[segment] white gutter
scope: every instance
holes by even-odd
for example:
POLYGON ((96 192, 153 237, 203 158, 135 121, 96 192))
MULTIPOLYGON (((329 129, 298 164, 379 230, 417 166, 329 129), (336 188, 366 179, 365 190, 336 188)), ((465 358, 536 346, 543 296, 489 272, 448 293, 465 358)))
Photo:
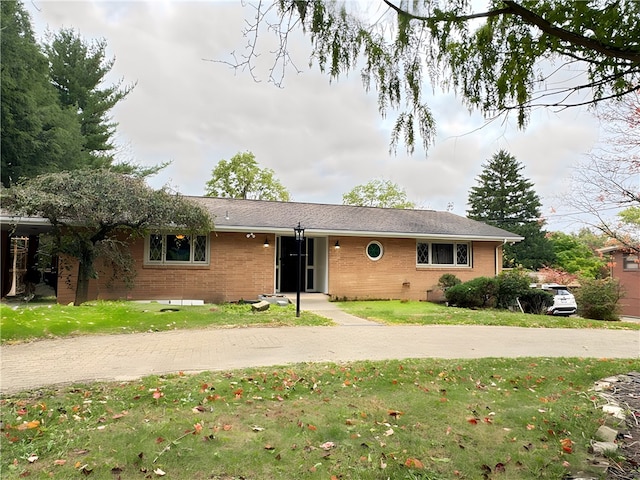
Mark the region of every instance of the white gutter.
POLYGON ((51 224, 49 220, 41 217, 34 217, 14 216, 0 215, 0 224, 17 225, 25 225, 46 226, 50 226, 51 224))
MULTIPOLYGON (((510 242, 514 243, 524 240, 524 237, 514 237, 507 239, 503 237, 480 235, 462 235, 440 234, 433 234, 409 232, 395 232, 361 231, 327 230, 313 229, 305 229, 305 236, 316 236, 318 237, 329 236, 394 238, 407 238, 448 240, 485 241, 502 241, 505 243, 510 242)), ((216 225, 213 229, 217 232, 241 232, 245 233, 256 232, 293 236, 293 227, 289 228, 256 226, 255 227, 224 225, 216 225)))

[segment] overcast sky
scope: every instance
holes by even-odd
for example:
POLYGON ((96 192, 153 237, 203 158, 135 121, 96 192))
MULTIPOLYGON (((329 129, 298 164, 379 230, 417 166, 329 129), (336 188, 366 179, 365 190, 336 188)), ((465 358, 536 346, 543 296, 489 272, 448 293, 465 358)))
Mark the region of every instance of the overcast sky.
POLYGON ((422 208, 445 210, 451 205, 454 213, 466 215, 468 193, 487 160, 500 149, 505 149, 525 165, 524 176, 531 180, 542 201, 548 230, 578 231, 580 225, 569 221, 559 196, 568 188, 571 171, 598 139, 598 124, 589 112, 575 109, 557 113, 547 110, 535 112, 526 131, 517 130, 515 118, 485 126, 480 114, 470 114, 453 95, 436 90, 431 106, 437 122, 438 138, 426 154, 419 149, 410 157, 401 145, 396 155, 389 154, 389 119, 385 123, 378 114, 376 92, 364 93, 357 71, 333 84, 315 68, 309 69, 308 43, 303 36, 296 36, 292 45, 295 60, 302 73, 288 72, 282 89, 267 82, 266 72, 257 72, 264 81, 256 83, 247 72, 234 72, 229 66, 207 60, 231 60, 231 51, 242 52, 246 40, 241 36, 245 20, 251 18, 252 10, 238 1, 222 2, 133 1, 129 2, 26 0, 37 34, 73 26, 85 39, 104 38, 115 61, 110 82, 138 83, 132 93, 113 110, 113 118, 119 124, 117 140, 122 158, 148 166, 171 160, 172 164, 149 182, 154 188, 167 184, 185 195, 204 195, 205 184, 217 162, 244 151, 252 151, 261 167, 272 168, 295 201, 340 204, 344 193, 375 178, 392 180, 406 190, 408 197, 422 208))

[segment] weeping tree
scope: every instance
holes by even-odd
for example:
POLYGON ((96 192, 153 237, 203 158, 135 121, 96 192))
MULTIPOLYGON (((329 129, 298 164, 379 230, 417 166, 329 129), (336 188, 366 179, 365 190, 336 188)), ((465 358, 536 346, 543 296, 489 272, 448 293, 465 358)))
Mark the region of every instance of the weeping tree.
POLYGON ((127 248, 131 241, 152 229, 175 228, 190 234, 211 232, 212 224, 211 217, 205 209, 179 194, 172 193, 165 188, 158 190, 150 189, 140 175, 127 175, 108 170, 96 170, 92 169, 40 175, 8 189, 2 189, 2 207, 16 215, 39 216, 48 220, 52 226, 56 253, 68 255, 78 260, 77 281, 74 304, 79 305, 88 300, 89 280, 98 276, 95 266, 96 259, 103 258, 125 277, 131 277, 134 271, 132 261, 127 248))
POLYGON ((470 109, 477 109, 489 117, 506 112, 515 111, 520 127, 526 126, 532 108, 539 106, 559 109, 598 103, 605 99, 622 97, 640 88, 640 2, 629 0, 558 1, 554 0, 492 0, 485 9, 467 0, 386 0, 368 3, 327 0, 275 0, 271 2, 249 2, 246 8, 253 8, 243 33, 248 40, 248 46, 225 63, 258 77, 260 61, 268 49, 273 55, 268 80, 280 86, 287 70, 297 68, 289 46, 298 44, 292 37, 299 29, 308 37, 312 46, 312 59, 333 81, 359 69, 365 90, 376 88, 380 114, 397 113, 391 141, 392 150, 402 140, 410 151, 421 137, 425 150, 435 137, 435 120, 423 89, 435 86, 453 90, 470 109))

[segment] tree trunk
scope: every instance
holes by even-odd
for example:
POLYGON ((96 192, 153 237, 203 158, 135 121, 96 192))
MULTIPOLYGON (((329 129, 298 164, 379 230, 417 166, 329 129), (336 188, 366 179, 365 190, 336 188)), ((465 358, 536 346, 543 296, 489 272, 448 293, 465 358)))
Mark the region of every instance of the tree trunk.
POLYGON ((92 255, 86 254, 79 260, 78 267, 78 274, 74 304, 77 307, 90 299, 88 297, 89 293, 89 280, 94 277, 93 272, 93 260, 92 255))

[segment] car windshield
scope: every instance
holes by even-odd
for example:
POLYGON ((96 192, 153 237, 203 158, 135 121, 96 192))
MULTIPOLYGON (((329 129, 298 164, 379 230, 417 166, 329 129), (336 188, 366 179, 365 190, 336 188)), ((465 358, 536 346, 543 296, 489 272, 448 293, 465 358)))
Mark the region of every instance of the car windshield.
POLYGON ((558 295, 572 295, 567 290, 563 289, 557 289, 556 291, 555 289, 555 294, 558 295))

